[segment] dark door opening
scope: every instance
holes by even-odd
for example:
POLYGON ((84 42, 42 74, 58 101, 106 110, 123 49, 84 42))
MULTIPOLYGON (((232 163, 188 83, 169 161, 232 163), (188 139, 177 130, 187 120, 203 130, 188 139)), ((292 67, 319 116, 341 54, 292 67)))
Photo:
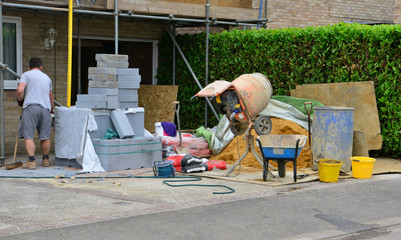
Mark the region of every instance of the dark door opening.
MULTIPOLYGON (((119 41, 119 55, 128 55, 129 59, 129 68, 138 68, 141 76, 141 85, 152 85, 153 51, 153 42, 135 42, 119 41)), ((88 67, 96 67, 96 63, 95 54, 114 54, 115 45, 113 40, 89 40, 85 39, 81 41, 81 89, 80 94, 87 94, 88 86, 88 67)), ((77 41, 75 40, 73 48, 72 82, 71 85, 71 105, 75 105, 78 92, 78 54, 77 41)))

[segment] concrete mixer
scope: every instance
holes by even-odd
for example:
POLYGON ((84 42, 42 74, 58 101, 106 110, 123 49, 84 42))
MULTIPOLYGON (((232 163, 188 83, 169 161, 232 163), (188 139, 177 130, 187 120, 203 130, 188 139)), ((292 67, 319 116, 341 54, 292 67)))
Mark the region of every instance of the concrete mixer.
POLYGON ((255 126, 255 130, 258 135, 265 135, 270 133, 272 124, 270 118, 266 116, 258 116, 258 114, 266 108, 272 94, 272 87, 270 82, 262 73, 254 73, 250 74, 243 74, 231 82, 222 80, 218 80, 208 85, 196 94, 196 96, 203 97, 212 97, 211 100, 220 112, 221 113, 226 115, 230 122, 230 130, 237 136, 248 133, 252 126, 255 126))

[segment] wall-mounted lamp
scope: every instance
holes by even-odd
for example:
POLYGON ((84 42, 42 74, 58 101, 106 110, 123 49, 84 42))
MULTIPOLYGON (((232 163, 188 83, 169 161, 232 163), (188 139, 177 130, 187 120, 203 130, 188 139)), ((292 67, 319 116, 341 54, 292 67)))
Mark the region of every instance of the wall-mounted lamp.
POLYGON ((47 32, 46 34, 45 43, 45 49, 48 49, 53 48, 56 40, 57 33, 55 29, 54 28, 50 28, 47 32))

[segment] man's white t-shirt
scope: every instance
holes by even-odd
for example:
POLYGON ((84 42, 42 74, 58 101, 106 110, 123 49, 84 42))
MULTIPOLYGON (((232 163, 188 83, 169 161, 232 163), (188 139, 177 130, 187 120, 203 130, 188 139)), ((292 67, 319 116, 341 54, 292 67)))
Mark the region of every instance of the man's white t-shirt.
POLYGON ((24 101, 23 108, 25 108, 31 104, 38 104, 47 109, 51 112, 51 104, 49 94, 50 91, 52 91, 52 83, 50 78, 44 73, 38 69, 33 69, 22 74, 20 79, 17 83, 25 83, 26 85, 24 92, 24 101))

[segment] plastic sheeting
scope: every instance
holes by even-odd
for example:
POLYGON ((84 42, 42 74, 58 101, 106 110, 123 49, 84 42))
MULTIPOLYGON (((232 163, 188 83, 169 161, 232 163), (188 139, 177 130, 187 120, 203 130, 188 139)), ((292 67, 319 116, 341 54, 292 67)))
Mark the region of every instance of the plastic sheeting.
POLYGON ((64 159, 74 159, 83 167, 82 172, 103 172, 104 170, 101 165, 100 161, 95 151, 88 132, 97 129, 97 125, 92 114, 90 109, 70 107, 72 108, 62 107, 56 107, 55 114, 55 154, 57 158, 64 159))
POLYGON ((306 129, 308 129, 308 116, 304 114, 291 105, 272 99, 270 99, 269 105, 258 115, 262 115, 271 117, 275 117, 292 121, 296 123, 306 129))
MULTIPOLYGON (((259 115, 269 116, 270 117, 275 117, 292 121, 298 124, 304 128, 308 130, 308 116, 304 114, 291 105, 285 103, 274 99, 270 99, 269 104, 259 115)), ((214 130, 211 143, 212 147, 211 148, 213 155, 217 155, 223 151, 226 146, 233 140, 235 136, 229 128, 229 122, 226 116, 224 116, 214 130)))
POLYGON ((211 145, 211 150, 213 154, 213 155, 217 155, 233 140, 235 136, 231 131, 230 128, 229 130, 230 124, 228 118, 224 115, 215 129, 215 131, 212 136, 211 145))

